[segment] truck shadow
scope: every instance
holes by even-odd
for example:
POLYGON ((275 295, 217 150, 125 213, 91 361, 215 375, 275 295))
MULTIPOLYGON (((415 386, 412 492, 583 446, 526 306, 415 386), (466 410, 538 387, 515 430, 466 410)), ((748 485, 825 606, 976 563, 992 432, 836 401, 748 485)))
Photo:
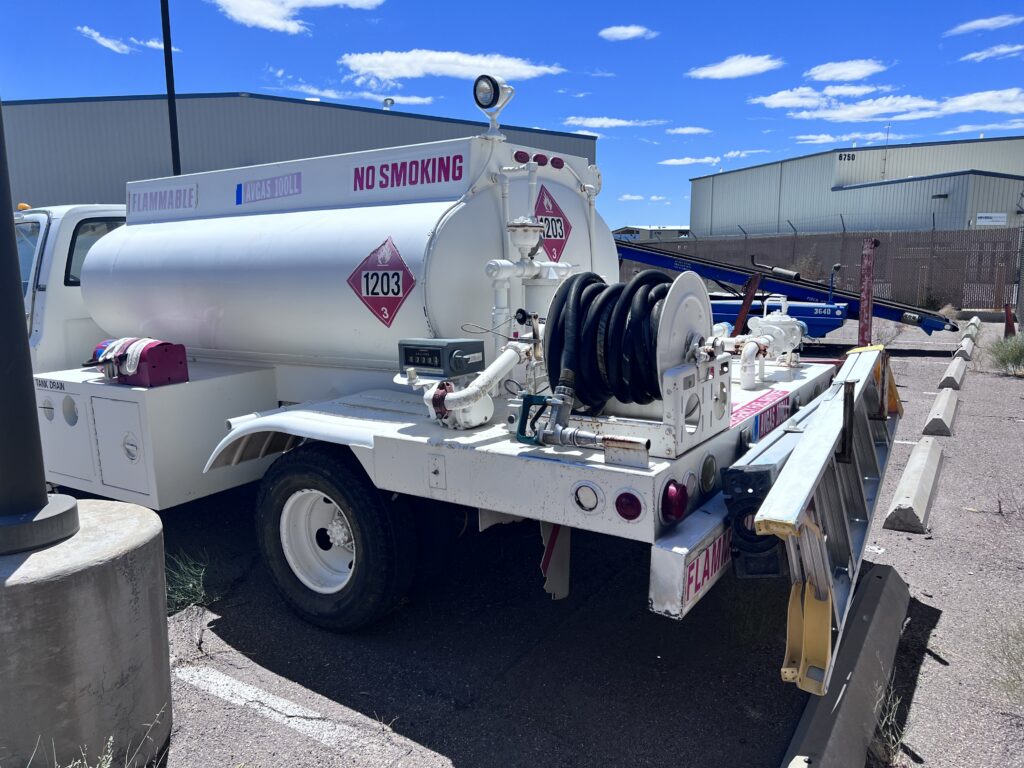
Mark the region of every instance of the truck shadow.
POLYGON ((541 590, 539 537, 535 523, 511 524, 476 533, 473 518, 453 545, 434 555, 405 606, 377 625, 358 633, 340 636, 309 625, 290 612, 278 596, 264 567, 258 562, 248 492, 243 490, 168 512, 164 517, 168 554, 205 549, 214 592, 221 591, 208 630, 257 665, 352 710, 388 724, 397 733, 451 760, 455 766, 630 765, 775 766, 781 761, 807 696, 780 681, 778 668, 784 647, 787 581, 739 581, 729 575, 680 623, 647 611, 648 546, 574 531, 572 547, 572 592, 566 600, 554 602, 541 590))

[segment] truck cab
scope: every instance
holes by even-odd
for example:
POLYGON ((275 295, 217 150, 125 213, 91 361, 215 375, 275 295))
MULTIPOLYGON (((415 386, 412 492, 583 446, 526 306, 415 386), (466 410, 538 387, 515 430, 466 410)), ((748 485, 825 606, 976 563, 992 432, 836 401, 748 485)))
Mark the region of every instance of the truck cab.
POLYGON ((37 372, 79 367, 93 346, 106 336, 85 308, 81 295, 80 272, 85 256, 99 238, 125 223, 125 205, 89 204, 28 208, 14 212, 15 228, 33 370, 37 372))

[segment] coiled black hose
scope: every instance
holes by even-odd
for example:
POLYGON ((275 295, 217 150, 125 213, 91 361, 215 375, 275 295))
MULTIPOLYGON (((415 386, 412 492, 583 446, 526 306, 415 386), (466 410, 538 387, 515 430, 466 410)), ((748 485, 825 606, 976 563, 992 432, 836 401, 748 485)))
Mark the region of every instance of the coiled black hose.
POLYGON ((660 398, 660 385, 656 363, 657 333, 664 301, 672 279, 657 270, 644 270, 626 283, 608 285, 597 274, 590 272, 571 276, 559 287, 549 309, 545 324, 544 351, 552 390, 559 385, 573 387, 578 403, 590 412, 598 413, 612 396, 622 402, 644 404, 660 398))

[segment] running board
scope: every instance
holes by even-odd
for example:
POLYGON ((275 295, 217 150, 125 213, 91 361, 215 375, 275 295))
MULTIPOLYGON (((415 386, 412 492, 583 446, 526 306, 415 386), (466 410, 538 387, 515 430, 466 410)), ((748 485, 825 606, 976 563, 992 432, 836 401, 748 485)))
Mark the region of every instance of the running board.
MULTIPOLYGON (((860 304, 860 293, 837 289, 830 291, 827 285, 795 277, 787 277, 779 273, 719 262, 679 252, 669 252, 660 248, 632 243, 616 242, 619 258, 632 260, 651 266, 674 271, 693 271, 705 279, 742 286, 750 276, 757 274, 761 276, 760 289, 784 295, 795 301, 830 302, 835 301, 847 304, 849 318, 859 318, 860 304)), ((957 326, 939 313, 874 296, 871 310, 872 316, 919 327, 929 335, 934 331, 957 331, 957 326)))
POLYGON ((853 592, 861 569, 865 547, 902 409, 885 351, 879 346, 853 349, 828 390, 754 447, 724 474, 725 495, 742 503, 744 493, 753 502, 764 493, 753 522, 757 534, 779 536, 785 546, 791 584, 788 612, 787 647, 781 673, 784 681, 795 683, 800 689, 819 696, 826 694, 836 654, 842 640, 853 592))

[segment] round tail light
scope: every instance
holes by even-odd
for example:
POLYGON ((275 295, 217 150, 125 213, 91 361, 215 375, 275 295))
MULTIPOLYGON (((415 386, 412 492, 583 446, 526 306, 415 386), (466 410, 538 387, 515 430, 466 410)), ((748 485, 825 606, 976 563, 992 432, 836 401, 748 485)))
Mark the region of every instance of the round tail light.
POLYGON ((522 150, 517 150, 513 156, 515 161, 521 164, 529 161, 530 157, 526 151, 522 150))
POLYGON ((546 166, 548 163, 548 158, 545 154, 538 153, 533 156, 533 160, 540 166, 546 166))
POLYGON ((661 507, 661 516, 664 523, 669 525, 677 523, 686 516, 689 495, 686 486, 671 479, 666 485, 663 493, 661 507))
POLYGON ((565 164, 563 159, 559 157, 552 157, 550 161, 551 166, 556 169, 562 169, 565 164))
POLYGON ((628 521, 633 521, 639 518, 643 511, 642 501, 634 494, 630 492, 623 492, 616 497, 615 507, 618 514, 624 519, 628 521))

